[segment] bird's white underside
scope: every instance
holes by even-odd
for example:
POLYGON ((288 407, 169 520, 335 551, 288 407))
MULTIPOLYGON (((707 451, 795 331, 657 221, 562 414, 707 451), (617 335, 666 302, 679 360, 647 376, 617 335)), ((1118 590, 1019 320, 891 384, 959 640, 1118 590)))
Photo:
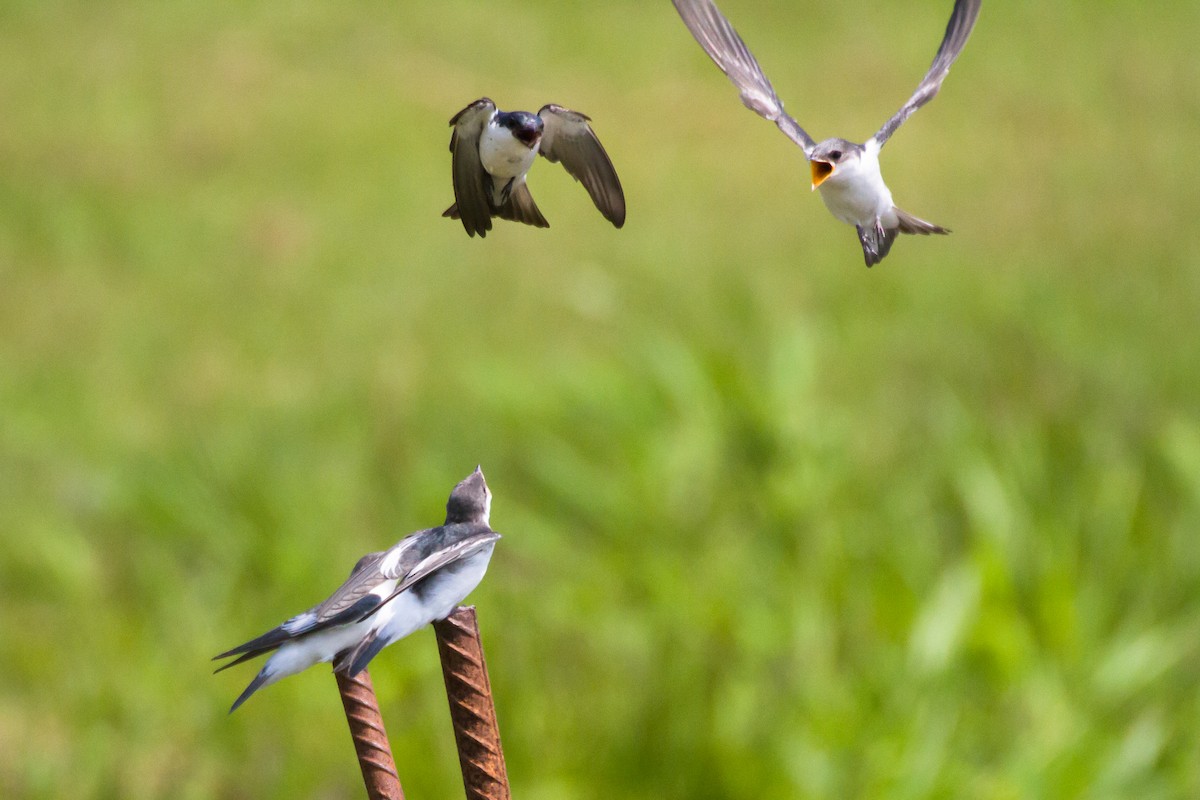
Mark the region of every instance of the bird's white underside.
MULTIPOLYGON (((331 661, 336 654, 357 644, 373 630, 378 630, 378 637, 386 643, 394 642, 439 619, 445 618, 480 583, 486 572, 495 544, 491 543, 459 563, 456 569, 439 571, 427 580, 424 597, 418 598, 412 591, 407 591, 390 601, 365 620, 318 632, 283 644, 263 666, 262 672, 266 677, 265 686, 302 671, 316 664, 331 661)), ((396 581, 386 581, 373 592, 386 596, 395 585, 396 581)))
POLYGON ((373 616, 363 621, 321 631, 285 643, 263 664, 262 673, 267 677, 264 686, 272 684, 284 678, 298 673, 316 664, 331 661, 336 654, 355 645, 365 637, 373 627, 381 624, 380 617, 385 615, 393 603, 389 603, 373 616))
POLYGON ((899 221, 894 211, 892 195, 882 178, 878 157, 880 146, 872 139, 866 143, 860 157, 840 163, 818 189, 827 208, 839 221, 858 226, 873 226, 878 218, 887 229, 898 227, 899 221))
POLYGON ((497 125, 494 114, 481 133, 479 144, 480 159, 485 170, 502 183, 509 179, 523 175, 529 170, 536 158, 540 142, 530 148, 516 139, 510 130, 497 125))
POLYGON ((476 588, 485 575, 494 547, 493 541, 454 566, 453 571, 447 568, 437 572, 429 578, 423 588, 424 596, 419 599, 412 591, 406 591, 384 606, 379 613, 388 612, 388 616, 379 626, 379 638, 388 643, 396 641, 435 621, 446 617, 476 588))

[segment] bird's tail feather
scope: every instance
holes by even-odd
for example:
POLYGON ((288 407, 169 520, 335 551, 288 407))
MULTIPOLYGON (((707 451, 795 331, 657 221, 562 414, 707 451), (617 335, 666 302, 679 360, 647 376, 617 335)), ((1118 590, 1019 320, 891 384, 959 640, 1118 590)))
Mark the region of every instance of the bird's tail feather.
MULTIPOLYGON (((545 219, 536 205, 526 185, 522 184, 512 190, 508 198, 503 205, 492 209, 492 215, 507 220, 520 222, 540 228, 548 228, 549 224, 545 219)), ((446 218, 457 219, 461 218, 457 203, 454 203, 441 215, 446 218)))
POLYGON ((867 226, 856 226, 863 252, 866 266, 870 267, 880 262, 889 253, 893 243, 899 232, 898 228, 886 229, 877 221, 875 225, 867 226))
POLYGON ((495 215, 507 220, 520 222, 540 228, 548 228, 549 224, 545 219, 536 205, 530 193, 527 185, 522 182, 512 188, 505 203, 494 210, 495 215))
POLYGON ((898 233, 923 235, 938 234, 949 234, 950 230, 914 216, 893 205, 892 209, 898 220, 897 228, 886 228, 877 220, 875 224, 870 226, 856 226, 866 264, 869 268, 881 261, 888 255, 898 233))
POLYGON ((950 230, 914 216, 898 208, 893 206, 893 210, 899 221, 898 229, 900 233, 925 235, 934 234, 950 234, 950 230))
POLYGON ((366 668, 369 663, 391 640, 378 638, 378 631, 372 631, 353 648, 340 654, 334 666, 335 671, 341 672, 348 677, 353 677, 366 668))
POLYGON ((258 674, 232 705, 229 711, 230 715, 251 696, 255 692, 260 688, 268 683, 268 675, 265 669, 258 674))

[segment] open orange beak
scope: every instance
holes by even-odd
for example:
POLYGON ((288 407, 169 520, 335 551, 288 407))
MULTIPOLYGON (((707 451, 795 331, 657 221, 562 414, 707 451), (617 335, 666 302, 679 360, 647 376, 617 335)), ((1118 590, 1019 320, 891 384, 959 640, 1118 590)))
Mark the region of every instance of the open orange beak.
POLYGON ((819 160, 812 160, 810 164, 812 179, 811 189, 815 190, 834 172, 834 165, 828 162, 819 160))

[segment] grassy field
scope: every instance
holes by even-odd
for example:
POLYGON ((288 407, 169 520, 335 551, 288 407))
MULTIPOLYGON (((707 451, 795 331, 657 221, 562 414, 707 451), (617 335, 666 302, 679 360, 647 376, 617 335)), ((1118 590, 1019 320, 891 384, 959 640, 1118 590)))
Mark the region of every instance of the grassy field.
MULTIPOLYGON (((201 2, 0 0, 0 797, 9 798, 361 798, 363 790, 333 680, 323 666, 266 689, 230 718, 225 712, 254 669, 211 675, 209 658, 326 596, 360 555, 440 520, 448 490, 480 462, 495 494, 492 525, 504 534, 477 603, 516 798, 996 798, 1190 798, 1200 796, 1200 285, 1197 3, 991 2, 939 98, 909 121, 884 151, 884 171, 901 207, 955 230, 946 239, 904 238, 880 267, 865 270, 856 238, 809 193, 802 154, 740 103, 665 2, 201 2), (629 222, 616 232, 558 166, 537 164, 530 183, 550 230, 502 223, 483 241, 438 216, 451 201, 447 119, 481 94, 510 109, 558 102, 589 113, 626 186, 629 222)), ((795 116, 816 135, 865 139, 908 95, 933 55, 950 2, 775 3, 722 0, 795 116)), ((371 667, 409 797, 462 796, 432 633, 424 631, 386 650, 371 667)))

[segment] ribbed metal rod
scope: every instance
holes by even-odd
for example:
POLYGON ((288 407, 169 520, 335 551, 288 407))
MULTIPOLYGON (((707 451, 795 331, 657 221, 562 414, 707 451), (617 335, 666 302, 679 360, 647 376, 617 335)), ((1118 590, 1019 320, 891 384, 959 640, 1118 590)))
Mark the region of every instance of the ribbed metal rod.
POLYGON ((510 800, 511 796, 496 718, 490 683, 479 634, 475 607, 458 607, 446 620, 434 623, 467 800, 510 800))
POLYGON ((371 679, 366 669, 351 679, 336 671, 335 674, 351 734, 357 754, 369 800, 406 800, 397 772, 371 679))

